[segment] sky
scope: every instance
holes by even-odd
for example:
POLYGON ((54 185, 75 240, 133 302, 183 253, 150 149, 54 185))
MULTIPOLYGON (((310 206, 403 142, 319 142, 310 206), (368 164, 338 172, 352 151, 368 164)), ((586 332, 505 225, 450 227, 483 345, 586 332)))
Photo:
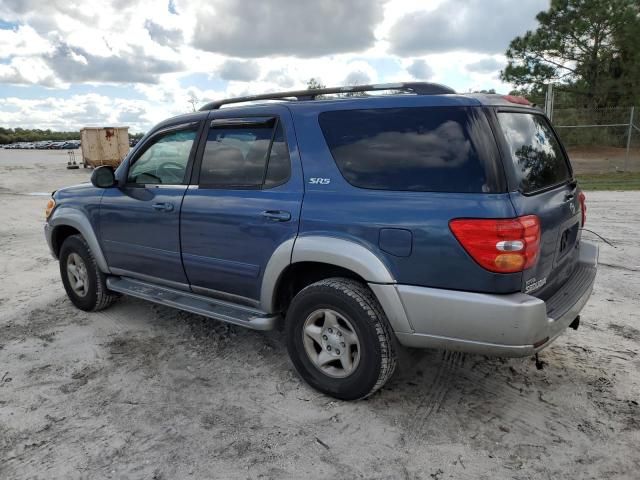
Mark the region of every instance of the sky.
POLYGON ((513 87, 500 81, 499 73, 506 63, 504 53, 512 38, 536 27, 535 14, 549 7, 549 0, 439 0, 33 0, 0 0, 0 126, 74 131, 84 126, 124 125, 134 132, 143 132, 165 118, 190 111, 194 98, 197 105, 225 97, 304 88, 311 77, 328 86, 407 81, 431 81, 445 84, 461 92, 490 88, 506 93, 513 87))

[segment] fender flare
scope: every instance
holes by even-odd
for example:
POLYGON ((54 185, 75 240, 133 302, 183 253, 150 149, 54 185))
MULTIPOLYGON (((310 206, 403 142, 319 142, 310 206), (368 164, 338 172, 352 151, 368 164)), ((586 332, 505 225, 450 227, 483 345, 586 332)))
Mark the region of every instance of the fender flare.
POLYGON ((395 332, 409 332, 413 330, 409 323, 402 303, 395 287, 396 281, 393 275, 379 257, 364 246, 351 240, 321 235, 305 235, 285 241, 277 248, 266 266, 261 288, 260 303, 262 310, 270 313, 275 310, 276 290, 282 274, 289 265, 301 262, 314 262, 335 265, 351 271, 363 278, 370 286, 381 305, 395 332))
POLYGON ((72 227, 79 231, 86 241, 95 259, 99 269, 104 273, 110 273, 108 265, 90 221, 82 211, 76 208, 60 206, 53 213, 48 222, 52 238, 54 232, 57 227, 64 226, 72 227))

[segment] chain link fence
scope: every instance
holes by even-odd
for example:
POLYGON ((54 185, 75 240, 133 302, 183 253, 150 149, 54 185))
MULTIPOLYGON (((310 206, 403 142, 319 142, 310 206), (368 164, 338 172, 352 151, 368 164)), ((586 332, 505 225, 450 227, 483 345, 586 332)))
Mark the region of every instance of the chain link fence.
POLYGON ((547 93, 547 98, 530 99, 540 105, 544 105, 545 110, 555 127, 568 151, 575 169, 577 173, 606 173, 620 171, 640 171, 640 111, 634 106, 589 106, 584 98, 564 91, 559 93, 550 88, 547 93))

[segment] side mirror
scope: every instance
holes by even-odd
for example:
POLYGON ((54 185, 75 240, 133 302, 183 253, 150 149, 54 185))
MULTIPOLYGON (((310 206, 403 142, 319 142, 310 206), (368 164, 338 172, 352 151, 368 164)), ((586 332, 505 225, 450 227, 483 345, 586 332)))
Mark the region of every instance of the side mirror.
POLYGON ((117 182, 116 181, 113 168, 110 166, 101 166, 94 169, 91 176, 91 182, 95 187, 100 188, 110 188, 115 186, 117 182))

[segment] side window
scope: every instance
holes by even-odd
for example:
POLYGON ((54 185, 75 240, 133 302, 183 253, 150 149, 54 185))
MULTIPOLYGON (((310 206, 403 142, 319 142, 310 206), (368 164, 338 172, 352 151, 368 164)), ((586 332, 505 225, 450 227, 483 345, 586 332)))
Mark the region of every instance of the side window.
POLYGON ((282 127, 276 120, 265 123, 244 125, 240 124, 214 125, 209 132, 203 156, 199 182, 201 187, 230 188, 271 188, 286 182, 290 173, 290 161, 282 127))
POLYGON ((496 146, 488 123, 480 109, 472 107, 413 107, 401 108, 326 111, 319 115, 319 122, 328 146, 335 161, 344 178, 351 184, 359 188, 400 191, 475 193, 492 193, 500 190, 495 151, 496 146))
POLYGON ((498 116, 500 124, 510 149, 511 156, 520 185, 521 190, 525 193, 529 193, 563 183, 571 178, 571 173, 567 159, 564 154, 559 142, 545 118, 539 114, 504 112, 499 112, 498 116))
POLYGON ((157 138, 132 165, 129 169, 126 183, 139 185, 150 184, 185 184, 185 175, 190 153, 196 136, 196 130, 182 130, 168 133, 157 138))

